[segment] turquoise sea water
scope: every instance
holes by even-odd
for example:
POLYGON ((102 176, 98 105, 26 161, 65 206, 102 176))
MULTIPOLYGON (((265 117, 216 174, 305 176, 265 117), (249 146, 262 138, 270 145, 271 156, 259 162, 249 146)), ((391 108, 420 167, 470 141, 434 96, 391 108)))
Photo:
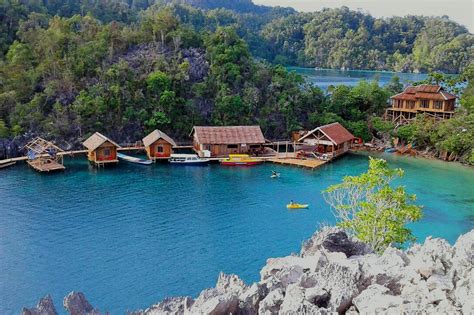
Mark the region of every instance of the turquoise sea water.
MULTIPOLYGON (((83 291, 93 305, 102 310, 117 314, 146 307, 169 295, 195 295, 203 289, 214 285, 219 272, 236 273, 248 282, 259 280, 259 271, 268 257, 283 256, 299 251, 302 243, 323 223, 334 223, 333 218, 320 193, 326 186, 340 181, 344 175, 357 174, 367 169, 367 155, 349 155, 315 171, 267 164, 251 168, 228 168, 217 165, 206 167, 179 167, 167 165, 139 166, 122 163, 116 167, 97 170, 90 167, 84 159, 66 160, 67 171, 43 176, 21 165, 0 172, 0 314, 18 314, 23 306, 33 306, 45 294, 51 294, 58 310, 62 310, 62 298, 73 289, 83 291), (312 205, 309 210, 289 211, 284 207, 290 199, 312 205), (276 169, 283 175, 278 181, 269 178, 272 169, 276 169)), ((408 191, 418 195, 418 203, 424 205, 425 218, 412 226, 417 237, 422 240, 429 235, 447 238, 452 244, 458 236, 474 227, 474 169, 453 164, 385 155, 394 167, 403 167, 407 173, 403 181, 408 191)))
POLYGON ((293 67, 288 67, 289 71, 294 71, 306 77, 307 80, 325 90, 332 85, 342 85, 355 86, 359 81, 364 80, 370 81, 377 80, 381 86, 388 83, 393 76, 398 76, 403 84, 408 84, 411 82, 418 81, 426 79, 427 75, 426 74, 404 73, 400 73, 384 71, 369 71, 351 70, 347 71, 328 69, 321 69, 293 67))

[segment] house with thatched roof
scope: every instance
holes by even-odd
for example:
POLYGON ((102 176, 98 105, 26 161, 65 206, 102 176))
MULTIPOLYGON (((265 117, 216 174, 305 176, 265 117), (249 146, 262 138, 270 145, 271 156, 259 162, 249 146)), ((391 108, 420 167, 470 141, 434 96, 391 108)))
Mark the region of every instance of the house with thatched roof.
POLYGON ((213 157, 227 156, 230 154, 248 154, 260 150, 265 142, 265 139, 259 126, 216 126, 212 127, 208 126, 195 126, 192 131, 191 135, 193 139, 193 147, 201 156, 204 151, 210 152, 210 156, 213 157))
POLYGON ((86 147, 88 151, 88 160, 92 163, 99 166, 103 166, 106 164, 114 163, 118 163, 117 150, 120 146, 116 143, 110 139, 98 132, 96 132, 91 136, 87 140, 83 142, 84 147, 86 147))
POLYGON ((149 134, 144 138, 142 139, 147 155, 150 160, 165 159, 169 158, 173 152, 173 147, 177 146, 174 140, 162 131, 158 130, 155 130, 149 134))

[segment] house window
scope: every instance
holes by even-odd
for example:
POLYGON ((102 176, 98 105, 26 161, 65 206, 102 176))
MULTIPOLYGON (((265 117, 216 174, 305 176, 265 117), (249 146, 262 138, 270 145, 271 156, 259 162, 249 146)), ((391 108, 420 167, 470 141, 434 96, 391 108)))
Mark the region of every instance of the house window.
POLYGON ((104 156, 107 157, 111 155, 111 152, 109 148, 105 148, 107 149, 104 149, 104 156))
POLYGON ((423 108, 429 108, 429 100, 425 99, 421 99, 420 102, 420 107, 423 108))
POLYGON ((443 107, 443 101, 442 101, 436 100, 438 101, 434 101, 434 109, 436 109, 441 110, 443 107))
POLYGON ((227 148, 230 149, 237 149, 238 147, 238 145, 234 144, 230 145, 227 145, 227 148))
POLYGON ((156 147, 157 154, 158 153, 163 153, 164 151, 164 149, 162 145, 160 145, 156 147))
POLYGON ((407 108, 410 109, 414 109, 415 107, 415 101, 407 101, 407 108))

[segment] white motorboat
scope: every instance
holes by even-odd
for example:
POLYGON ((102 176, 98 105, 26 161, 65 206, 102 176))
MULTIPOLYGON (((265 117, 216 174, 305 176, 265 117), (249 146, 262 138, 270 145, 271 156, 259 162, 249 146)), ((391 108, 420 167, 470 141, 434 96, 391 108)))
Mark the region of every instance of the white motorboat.
POLYGON ((201 166, 206 165, 209 163, 210 159, 202 158, 195 154, 172 154, 170 157, 169 162, 173 164, 180 165, 190 165, 201 166))

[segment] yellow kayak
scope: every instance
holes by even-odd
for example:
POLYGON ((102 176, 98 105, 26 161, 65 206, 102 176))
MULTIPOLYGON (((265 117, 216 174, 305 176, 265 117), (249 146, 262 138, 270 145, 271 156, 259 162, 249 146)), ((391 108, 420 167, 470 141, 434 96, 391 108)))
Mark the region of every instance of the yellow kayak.
POLYGON ((288 204, 287 207, 289 209, 305 209, 309 207, 309 205, 307 204, 302 204, 294 203, 292 204, 288 204))

